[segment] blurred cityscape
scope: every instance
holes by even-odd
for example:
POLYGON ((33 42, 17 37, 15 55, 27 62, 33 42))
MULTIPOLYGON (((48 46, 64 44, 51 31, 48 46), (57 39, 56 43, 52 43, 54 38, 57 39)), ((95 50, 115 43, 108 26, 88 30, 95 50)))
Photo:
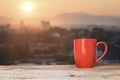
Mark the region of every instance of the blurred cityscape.
MULTIPOLYGON (((104 58, 100 63, 120 63, 120 26, 115 26, 95 25, 93 24, 89 25, 79 26, 73 27, 69 29, 63 28, 60 26, 51 26, 51 23, 48 21, 44 21, 43 19, 40 23, 40 27, 38 28, 37 28, 26 26, 24 21, 20 21, 20 24, 18 28, 12 28, 14 27, 10 24, 6 23, 3 24, 2 22, 0 25, 0 64, 3 65, 21 65, 25 64, 40 65, 59 65, 63 64, 65 65, 70 64, 74 64, 73 49, 73 39, 80 38, 96 38, 98 42, 99 41, 104 41, 108 44, 109 48, 107 55, 104 58)), ((103 46, 99 46, 97 50, 97 57, 99 57, 104 49, 104 47, 103 46)))

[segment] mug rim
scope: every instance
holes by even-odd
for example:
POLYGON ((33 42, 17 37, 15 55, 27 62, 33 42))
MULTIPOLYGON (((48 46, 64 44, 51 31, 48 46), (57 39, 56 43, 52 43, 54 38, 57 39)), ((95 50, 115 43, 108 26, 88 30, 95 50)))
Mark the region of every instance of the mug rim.
POLYGON ((77 38, 73 40, 86 40, 84 39, 89 40, 96 40, 96 38, 77 38))

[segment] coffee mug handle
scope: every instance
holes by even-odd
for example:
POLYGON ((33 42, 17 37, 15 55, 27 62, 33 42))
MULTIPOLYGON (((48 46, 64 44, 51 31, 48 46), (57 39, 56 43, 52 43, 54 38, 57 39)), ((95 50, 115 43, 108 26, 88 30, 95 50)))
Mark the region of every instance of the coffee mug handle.
POLYGON ((105 46, 105 49, 102 55, 97 59, 96 60, 96 64, 98 62, 106 55, 108 48, 107 44, 104 42, 97 42, 97 47, 101 44, 105 46))

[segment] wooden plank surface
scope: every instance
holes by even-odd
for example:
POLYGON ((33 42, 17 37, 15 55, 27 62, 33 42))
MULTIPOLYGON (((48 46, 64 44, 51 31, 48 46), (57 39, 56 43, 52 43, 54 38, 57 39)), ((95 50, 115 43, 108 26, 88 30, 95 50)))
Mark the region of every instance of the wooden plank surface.
POLYGON ((53 65, 37 66, 0 66, 0 80, 120 80, 120 64, 111 64, 107 65, 108 64, 104 65, 98 65, 93 68, 85 68, 87 69, 76 68, 76 66, 74 65, 53 65))

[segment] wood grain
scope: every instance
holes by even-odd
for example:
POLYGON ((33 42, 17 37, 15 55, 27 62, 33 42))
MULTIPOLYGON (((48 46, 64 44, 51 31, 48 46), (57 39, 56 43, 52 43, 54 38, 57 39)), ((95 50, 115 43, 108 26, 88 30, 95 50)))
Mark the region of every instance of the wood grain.
POLYGON ((107 65, 108 64, 104 65, 98 65, 93 68, 76 68, 76 66, 74 65, 52 65, 36 66, 0 66, 0 80, 120 80, 120 64, 111 64, 107 65))

